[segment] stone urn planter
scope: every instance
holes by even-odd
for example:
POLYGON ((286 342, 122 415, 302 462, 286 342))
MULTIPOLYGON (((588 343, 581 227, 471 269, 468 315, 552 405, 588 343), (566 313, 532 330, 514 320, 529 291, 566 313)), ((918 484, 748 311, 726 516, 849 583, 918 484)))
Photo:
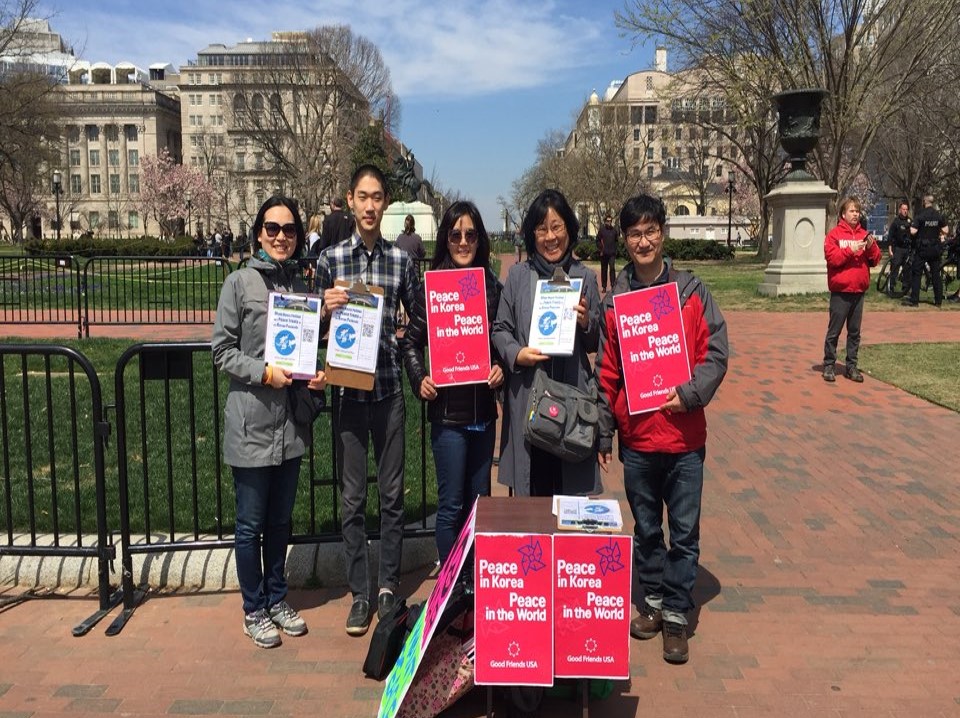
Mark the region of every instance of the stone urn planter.
POLYGON ((820 123, 822 103, 829 93, 824 89, 809 88, 782 92, 773 96, 778 115, 778 130, 780 144, 787 153, 792 168, 785 181, 808 181, 817 179, 806 171, 807 154, 816 147, 820 136, 820 123))

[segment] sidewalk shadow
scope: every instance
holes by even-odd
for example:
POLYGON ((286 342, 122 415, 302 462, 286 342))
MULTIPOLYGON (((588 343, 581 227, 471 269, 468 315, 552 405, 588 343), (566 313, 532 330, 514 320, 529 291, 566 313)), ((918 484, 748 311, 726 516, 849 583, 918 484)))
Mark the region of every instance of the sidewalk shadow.
MULTIPOLYGON (((696 607, 688 614, 688 635, 693 636, 698 625, 701 608, 719 595, 722 589, 719 579, 701 563, 698 568, 697 576, 693 591, 693 600, 696 607)), ((639 584, 635 583, 632 594, 632 601, 636 607, 643 599, 639 584)))

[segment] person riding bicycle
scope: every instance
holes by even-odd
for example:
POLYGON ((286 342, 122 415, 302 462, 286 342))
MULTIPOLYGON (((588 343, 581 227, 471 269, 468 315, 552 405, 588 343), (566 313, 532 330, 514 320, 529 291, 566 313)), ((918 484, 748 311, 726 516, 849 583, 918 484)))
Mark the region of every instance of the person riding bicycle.
POLYGON ((937 307, 942 306, 943 294, 942 278, 940 273, 941 257, 941 246, 949 229, 943 216, 934 206, 934 198, 932 194, 928 194, 923 197, 923 208, 916 216, 911 226, 911 234, 917 237, 918 243, 916 259, 913 264, 912 279, 910 297, 903 300, 903 305, 918 306, 921 280, 925 263, 929 265, 934 289, 934 302, 937 307))
POLYGON ((909 291, 909 285, 910 277, 905 270, 905 263, 914 243, 910 231, 911 221, 909 217, 909 203, 905 200, 900 200, 897 215, 893 220, 888 231, 888 253, 891 258, 890 265, 890 272, 886 292, 888 296, 893 297, 896 291, 897 280, 900 279, 902 289, 901 296, 909 291))

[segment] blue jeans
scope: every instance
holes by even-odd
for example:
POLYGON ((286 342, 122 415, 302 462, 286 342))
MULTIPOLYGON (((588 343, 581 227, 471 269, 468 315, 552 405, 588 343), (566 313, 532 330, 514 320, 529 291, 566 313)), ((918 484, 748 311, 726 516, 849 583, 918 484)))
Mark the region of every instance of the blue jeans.
POLYGON ((661 599, 664 612, 684 614, 694 607, 692 593, 698 569, 701 503, 705 449, 677 454, 635 451, 622 446, 621 457, 624 464, 624 478, 626 493, 635 522, 634 559, 640 585, 648 602, 656 605, 661 599), (670 549, 666 549, 662 525, 665 505, 670 536, 670 549))
POLYGON ((433 423, 431 430, 431 441, 436 469, 438 490, 438 505, 436 525, 436 542, 441 565, 445 562, 452 549, 476 498, 490 495, 492 459, 496 435, 495 422, 490 422, 484 431, 472 431, 464 428, 433 423))
POLYGON ((266 609, 285 599, 287 592, 285 569, 286 554, 291 530, 291 519, 302 457, 294 457, 277 466, 255 467, 232 467, 236 497, 236 516, 235 549, 236 565, 244 612, 248 614, 261 609, 266 609))

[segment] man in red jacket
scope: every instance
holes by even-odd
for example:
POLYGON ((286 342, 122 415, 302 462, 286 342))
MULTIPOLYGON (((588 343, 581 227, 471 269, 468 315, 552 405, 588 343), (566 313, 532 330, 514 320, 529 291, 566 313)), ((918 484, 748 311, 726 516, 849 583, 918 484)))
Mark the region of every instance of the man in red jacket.
POLYGON ((725 320, 706 287, 692 274, 674 269, 663 253, 665 210, 661 201, 643 194, 627 201, 620 213, 620 226, 631 262, 619 274, 612 289, 604 298, 601 343, 595 365, 601 388, 599 461, 604 471, 611 460, 613 431, 619 431, 619 449, 624 468, 625 490, 635 522, 634 563, 644 596, 630 630, 634 638, 649 639, 663 632, 663 658, 670 663, 685 663, 689 657, 686 614, 694 608, 692 593, 698 567, 701 505, 706 436, 705 405, 711 400, 726 374, 729 351, 725 320), (677 282, 684 335, 692 379, 669 390, 664 403, 655 411, 630 415, 625 389, 613 296, 670 282, 677 282), (665 505, 669 527, 670 547, 666 548, 662 525, 665 505))
POLYGON ((823 380, 834 383, 837 345, 841 329, 846 323, 846 377, 855 382, 863 382, 863 376, 856 366, 860 341, 864 295, 870 284, 870 268, 879 264, 881 253, 872 236, 860 223, 861 207, 859 200, 849 196, 840 204, 840 218, 837 224, 825 237, 824 250, 827 266, 828 287, 831 293, 829 308, 829 318, 824 347, 823 380))

